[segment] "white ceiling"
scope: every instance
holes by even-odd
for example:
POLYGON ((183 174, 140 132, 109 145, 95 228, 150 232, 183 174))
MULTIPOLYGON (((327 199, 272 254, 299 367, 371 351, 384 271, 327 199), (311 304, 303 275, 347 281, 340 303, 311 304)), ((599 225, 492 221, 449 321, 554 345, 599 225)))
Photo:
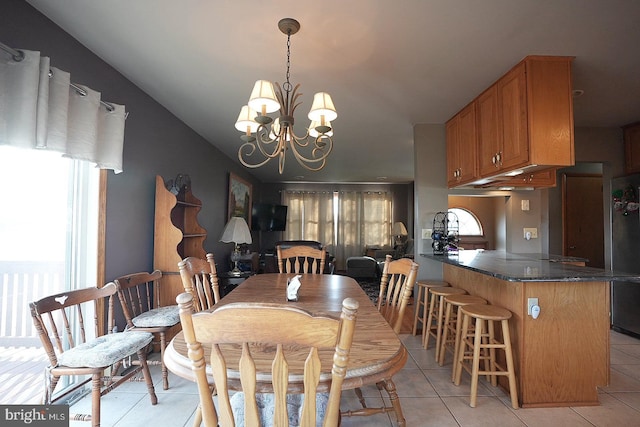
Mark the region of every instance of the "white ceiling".
MULTIPOLYGON (((413 179, 413 125, 420 123, 442 124, 526 55, 574 55, 574 89, 584 90, 584 95, 574 100, 575 126, 619 126, 640 120, 640 0, 393 0, 183 0, 27 0, 34 6, 230 157, 236 160, 241 136, 234 126, 240 107, 246 103, 255 79, 266 79, 282 83, 285 79, 286 37, 276 27, 282 17, 295 17, 301 24, 301 31, 292 37, 291 82, 301 84, 302 103, 296 114, 299 123, 305 123, 314 92, 325 91, 331 93, 339 115, 335 123, 334 149, 323 172, 306 172, 289 155, 283 176, 278 174, 275 162, 251 172, 265 182, 305 180, 316 182, 378 182, 382 176, 390 182, 407 182, 413 179)), ((130 111, 130 120, 135 120, 137 111, 130 111)))

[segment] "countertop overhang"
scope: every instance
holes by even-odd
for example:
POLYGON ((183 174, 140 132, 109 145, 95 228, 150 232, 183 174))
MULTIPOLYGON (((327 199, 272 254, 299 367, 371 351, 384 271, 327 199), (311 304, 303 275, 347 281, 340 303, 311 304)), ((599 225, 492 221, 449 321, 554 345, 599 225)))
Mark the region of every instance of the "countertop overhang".
POLYGON ((503 251, 491 250, 463 250, 456 253, 450 253, 442 255, 437 255, 425 253, 419 255, 429 259, 471 270, 503 280, 518 282, 529 281, 548 282, 571 281, 575 282, 600 281, 627 281, 640 282, 640 276, 628 273, 610 271, 602 269, 572 265, 566 262, 579 261, 584 259, 544 254, 516 254, 503 251))

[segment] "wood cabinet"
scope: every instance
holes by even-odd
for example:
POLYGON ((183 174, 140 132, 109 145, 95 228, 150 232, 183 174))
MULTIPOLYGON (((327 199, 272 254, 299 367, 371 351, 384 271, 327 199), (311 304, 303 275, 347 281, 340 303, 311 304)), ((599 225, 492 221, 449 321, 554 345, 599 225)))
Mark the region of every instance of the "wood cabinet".
POLYGON ((526 63, 520 63, 502 78, 497 85, 498 108, 499 114, 498 129, 501 134, 499 151, 496 155, 499 171, 507 171, 526 164, 529 159, 529 148, 530 142, 528 138, 527 92, 526 63))
POLYGON ((628 174, 640 172, 640 122, 632 124, 623 127, 625 152, 625 172, 628 174))
POLYGON ((451 187, 471 182, 477 178, 477 160, 476 149, 477 151, 475 104, 471 103, 446 123, 447 151, 447 171, 448 175, 447 182, 449 187, 451 187))
POLYGON ((509 177, 500 177, 497 179, 488 183, 478 186, 480 188, 489 188, 512 187, 523 188, 521 187, 544 188, 556 187, 557 183, 557 168, 554 167, 530 172, 525 172, 519 175, 508 178, 509 177))
MULTIPOLYGON (((475 99, 470 105, 474 105, 475 131, 466 130, 468 134, 473 134, 477 142, 477 179, 453 181, 448 168, 448 180, 449 187, 471 183, 481 185, 490 182, 491 178, 499 177, 517 169, 526 168, 535 171, 553 166, 569 166, 575 164, 574 151, 573 110, 571 84, 571 67, 572 57, 528 56, 475 99)), ((456 132, 450 130, 447 122, 447 155, 456 153, 456 132)), ((467 106, 449 121, 451 122, 471 106, 467 106)))
POLYGON ((520 175, 513 177, 505 183, 509 186, 522 187, 547 188, 556 186, 557 180, 557 173, 556 175, 557 168, 550 168, 531 172, 526 172, 520 175))
MULTIPOLYGON (((443 279, 453 286, 464 289, 470 294, 485 298, 490 303, 510 310, 513 314, 509 324, 517 381, 517 390, 520 404, 526 408, 564 406, 598 405, 598 387, 608 386, 610 369, 609 340, 610 318, 609 283, 572 279, 557 282, 545 281, 519 281, 505 280, 465 268, 443 264, 443 279), (541 309, 540 317, 534 320, 528 313, 528 298, 537 298, 541 309)), ((503 388, 508 389, 507 377, 501 377, 498 382, 503 388)))
POLYGON ((500 167, 499 157, 502 150, 502 133, 499 128, 500 124, 498 106, 498 94, 497 85, 493 85, 479 96, 476 101, 476 114, 479 176, 490 176, 495 174, 499 171, 500 167))
POLYGON ((163 274, 160 298, 161 305, 174 305, 176 296, 184 291, 178 269, 178 263, 186 257, 193 256, 204 259, 206 255, 202 245, 207 236, 206 230, 200 226, 197 220, 197 215, 201 208, 201 202, 192 193, 189 185, 183 185, 175 195, 166 188, 165 183, 162 177, 156 176, 155 222, 154 229, 154 269, 160 269, 163 274))

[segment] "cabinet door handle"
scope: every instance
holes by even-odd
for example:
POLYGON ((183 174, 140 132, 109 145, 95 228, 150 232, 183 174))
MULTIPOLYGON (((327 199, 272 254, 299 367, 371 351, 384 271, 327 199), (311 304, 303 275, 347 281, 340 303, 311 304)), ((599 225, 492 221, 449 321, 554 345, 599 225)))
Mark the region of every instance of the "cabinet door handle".
POLYGON ((497 162, 500 164, 502 164, 501 153, 502 152, 498 152, 496 155, 497 162))

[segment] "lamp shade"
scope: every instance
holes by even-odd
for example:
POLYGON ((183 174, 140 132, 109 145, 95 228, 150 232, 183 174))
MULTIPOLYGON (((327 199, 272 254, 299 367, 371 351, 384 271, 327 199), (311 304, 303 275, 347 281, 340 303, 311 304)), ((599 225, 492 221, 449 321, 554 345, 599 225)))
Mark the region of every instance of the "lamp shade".
POLYGON ((258 113, 247 105, 242 107, 242 108, 237 120, 235 124, 235 128, 242 132, 255 133, 260 125, 254 120, 258 113))
POLYGON ((337 117, 337 113, 331 97, 328 93, 324 92, 319 92, 314 95, 314 100, 310 111, 307 117, 312 121, 322 122, 322 120, 327 121, 334 121, 337 117))
POLYGON ((262 114, 271 113, 279 110, 281 106, 276 97, 273 85, 270 81, 264 80, 257 80, 252 91, 248 105, 256 111, 262 113, 262 114))
POLYGON ((225 227, 220 241, 225 243, 229 243, 233 242, 237 244, 248 244, 252 243, 252 239, 250 231, 248 226, 245 220, 241 217, 232 217, 228 222, 225 227))
POLYGON ((408 234, 407 230, 405 226, 402 222, 395 222, 392 227, 392 235, 395 236, 407 236, 408 234))

